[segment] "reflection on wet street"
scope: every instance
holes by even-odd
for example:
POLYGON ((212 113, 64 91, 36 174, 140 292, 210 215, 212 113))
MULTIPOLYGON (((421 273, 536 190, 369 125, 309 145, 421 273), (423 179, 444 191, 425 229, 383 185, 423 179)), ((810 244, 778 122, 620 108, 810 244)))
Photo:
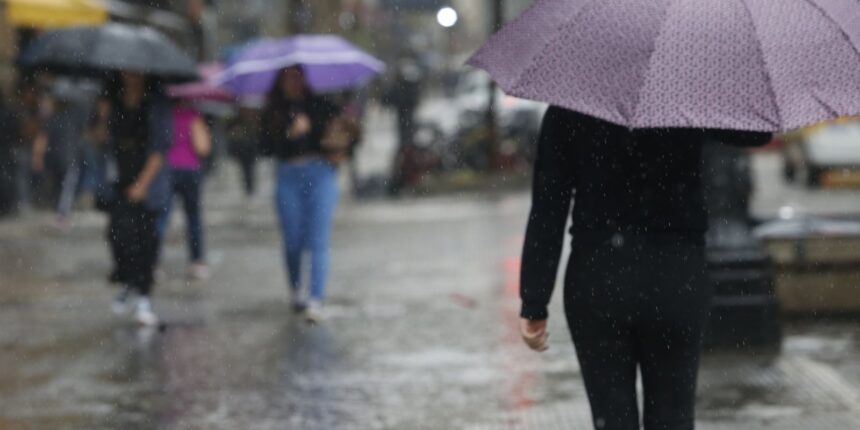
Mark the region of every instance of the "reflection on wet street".
MULTIPOLYGON (((162 329, 142 329, 112 317, 107 306, 113 293, 103 280, 109 268, 100 217, 85 215, 71 232, 61 235, 45 231, 37 220, 0 224, 0 327, 0 429, 397 429, 526 429, 587 428, 589 414, 574 355, 556 306, 553 310, 551 348, 545 355, 530 354, 521 344, 516 328, 518 255, 528 202, 525 193, 486 198, 466 197, 347 205, 340 213, 335 235, 329 320, 311 327, 289 311, 279 244, 271 209, 261 200, 250 209, 214 203, 209 218, 213 276, 207 283, 188 283, 182 277, 183 240, 178 232, 168 240, 156 304, 167 323, 162 329)), ((860 363, 860 335, 851 322, 792 324, 781 354, 710 355, 704 363, 699 401, 701 429, 759 429, 860 428, 860 363)))

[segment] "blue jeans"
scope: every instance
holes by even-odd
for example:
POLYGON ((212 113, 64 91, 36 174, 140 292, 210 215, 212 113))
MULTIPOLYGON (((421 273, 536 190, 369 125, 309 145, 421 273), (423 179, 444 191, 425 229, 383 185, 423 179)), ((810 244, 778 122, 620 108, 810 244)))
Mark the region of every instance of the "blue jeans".
POLYGON ((294 162, 281 162, 277 169, 277 184, 275 203, 280 220, 284 244, 284 250, 290 285, 294 293, 298 293, 301 283, 301 264, 303 254, 307 251, 311 254, 310 296, 312 300, 320 301, 324 299, 329 266, 329 241, 339 196, 336 169, 324 160, 310 160, 294 162))
MULTIPOLYGON (((197 170, 171 170, 170 177, 172 194, 178 195, 182 201, 185 214, 189 255, 191 262, 201 263, 205 260, 204 249, 204 239, 201 201, 202 173, 197 170)), ((159 220, 158 229, 159 237, 163 238, 168 228, 173 204, 173 198, 169 198, 159 220)))

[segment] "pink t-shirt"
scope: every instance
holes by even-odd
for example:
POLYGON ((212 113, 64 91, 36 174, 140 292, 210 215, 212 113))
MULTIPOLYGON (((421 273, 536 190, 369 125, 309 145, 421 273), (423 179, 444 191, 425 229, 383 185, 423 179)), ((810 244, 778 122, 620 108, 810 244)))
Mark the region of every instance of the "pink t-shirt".
POLYGON ((192 123, 201 116, 196 110, 185 107, 176 107, 173 111, 173 144, 167 155, 167 160, 170 167, 179 170, 199 170, 201 166, 201 162, 195 151, 192 138, 192 123))

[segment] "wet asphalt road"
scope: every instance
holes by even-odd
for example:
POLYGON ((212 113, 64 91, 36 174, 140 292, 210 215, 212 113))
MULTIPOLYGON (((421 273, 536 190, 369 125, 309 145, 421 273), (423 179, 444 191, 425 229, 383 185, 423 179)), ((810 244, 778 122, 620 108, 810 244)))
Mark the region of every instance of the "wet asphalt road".
MULTIPOLYGON (((268 198, 240 204, 237 196, 210 190, 209 238, 213 277, 206 283, 188 283, 183 279, 185 250, 180 232, 171 233, 164 256, 165 278, 156 289, 156 307, 167 323, 162 331, 140 329, 110 314, 108 306, 113 293, 103 281, 109 268, 100 215, 83 214, 72 231, 59 235, 42 218, 0 223, 0 429, 66 430, 73 429, 588 429, 589 415, 579 373, 556 299, 551 315, 552 347, 545 355, 532 354, 521 345, 516 331, 518 254, 528 203, 526 194, 448 197, 409 201, 343 205, 334 237, 333 271, 327 322, 310 327, 289 312, 278 236, 268 198)), ((736 354, 708 356, 703 366, 699 404, 700 429, 860 429, 860 334, 854 321, 792 323, 782 352, 775 355, 736 354)))

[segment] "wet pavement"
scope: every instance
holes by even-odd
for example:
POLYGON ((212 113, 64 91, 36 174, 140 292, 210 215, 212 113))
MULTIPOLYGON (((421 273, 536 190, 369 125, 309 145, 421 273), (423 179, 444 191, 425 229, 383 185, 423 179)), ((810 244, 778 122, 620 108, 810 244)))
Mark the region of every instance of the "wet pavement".
MULTIPOLYGON (((144 330, 111 315, 108 306, 113 294, 104 281, 109 266, 102 232, 104 220, 98 214, 81 214, 70 232, 59 234, 43 216, 0 224, 0 429, 467 429, 588 429, 589 415, 579 372, 556 299, 551 319, 551 350, 540 356, 523 348, 516 331, 518 256, 528 204, 527 194, 467 195, 395 202, 345 203, 340 212, 334 237, 329 319, 319 326, 308 326, 289 312, 278 236, 267 194, 246 203, 220 177, 210 181, 208 223, 212 280, 201 283, 186 282, 183 239, 178 229, 169 236, 164 257, 165 278, 156 289, 156 306, 168 325, 162 330, 144 330)), ((789 324, 781 353, 710 354, 703 365, 699 403, 700 429, 859 429, 860 420, 860 331, 854 321, 800 321, 789 324)))

